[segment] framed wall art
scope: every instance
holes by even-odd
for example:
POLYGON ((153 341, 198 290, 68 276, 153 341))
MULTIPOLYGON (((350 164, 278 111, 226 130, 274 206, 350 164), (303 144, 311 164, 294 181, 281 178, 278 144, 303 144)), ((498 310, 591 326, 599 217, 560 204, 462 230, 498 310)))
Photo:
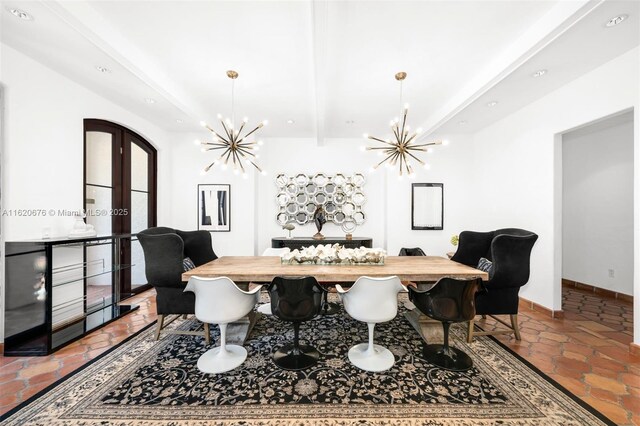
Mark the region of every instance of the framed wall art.
POLYGON ((230 184, 198 184, 198 229, 216 232, 230 232, 230 184))

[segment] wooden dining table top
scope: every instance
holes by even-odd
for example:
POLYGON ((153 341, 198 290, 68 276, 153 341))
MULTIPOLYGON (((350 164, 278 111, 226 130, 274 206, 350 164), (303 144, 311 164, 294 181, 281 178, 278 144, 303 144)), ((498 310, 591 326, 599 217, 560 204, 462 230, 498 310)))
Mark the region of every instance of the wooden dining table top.
POLYGON ((378 277, 397 276, 404 281, 436 281, 443 277, 450 277, 466 279, 476 277, 486 281, 488 277, 487 273, 442 257, 432 256, 386 256, 384 265, 325 265, 303 264, 282 264, 279 256, 224 256, 182 274, 183 281, 187 281, 191 276, 206 277, 216 277, 225 276, 236 282, 270 282, 275 276, 314 276, 319 282, 353 282, 361 276, 378 277))

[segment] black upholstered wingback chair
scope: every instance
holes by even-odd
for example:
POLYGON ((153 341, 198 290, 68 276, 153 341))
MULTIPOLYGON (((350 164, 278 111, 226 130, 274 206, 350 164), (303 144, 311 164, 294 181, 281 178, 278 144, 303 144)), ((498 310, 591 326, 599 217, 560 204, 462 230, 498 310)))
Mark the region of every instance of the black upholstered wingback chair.
MULTIPOLYGON (((138 233, 137 237, 143 249, 145 260, 145 272, 148 283, 156 289, 156 305, 158 318, 155 339, 159 338, 161 330, 181 315, 195 314, 195 297, 193 293, 184 291, 186 283, 182 281, 182 273, 184 272, 183 259, 190 256, 197 267, 217 258, 211 246, 211 235, 206 231, 184 232, 165 227, 152 227, 138 233), (169 319, 165 321, 169 315, 178 315, 169 319)), ((209 325, 205 323, 203 332, 182 331, 178 334, 187 334, 204 335, 207 345, 209 341, 209 325)))
POLYGON ((508 328, 507 330, 501 329, 479 332, 474 331, 474 320, 469 321, 468 342, 472 341, 474 335, 507 334, 514 333, 517 340, 521 339, 517 319, 519 299, 518 295, 520 288, 528 282, 530 273, 530 257, 533 246, 538 238, 537 234, 526 230, 515 228, 507 228, 489 232, 481 232, 465 231, 460 233, 458 249, 451 260, 476 268, 480 259, 485 258, 492 262, 488 280, 485 284, 487 291, 479 293, 476 297, 476 314, 484 316, 489 315, 508 328), (495 315, 510 315, 511 325, 495 315))
POLYGON ((409 286, 409 298, 419 311, 430 317, 442 322, 444 331, 444 344, 429 344, 424 346, 423 353, 426 360, 443 368, 456 371, 463 371, 472 367, 473 363, 471 359, 465 352, 449 345, 449 330, 452 323, 469 321, 475 317, 475 302, 476 294, 483 288, 482 280, 478 278, 467 280, 462 280, 451 278, 441 278, 432 289, 421 291, 409 286))
POLYGON ((419 247, 411 248, 403 248, 405 247, 401 248, 399 252, 399 256, 426 256, 425 252, 419 247))
POLYGON ((293 323, 294 331, 294 343, 287 344, 276 351, 273 357, 275 364, 285 370, 299 370, 307 368, 315 364, 319 358, 319 353, 312 345, 299 345, 299 329, 301 323, 310 320, 319 314, 322 306, 323 296, 326 291, 314 277, 275 277, 267 289, 270 296, 272 313, 281 320, 293 323))

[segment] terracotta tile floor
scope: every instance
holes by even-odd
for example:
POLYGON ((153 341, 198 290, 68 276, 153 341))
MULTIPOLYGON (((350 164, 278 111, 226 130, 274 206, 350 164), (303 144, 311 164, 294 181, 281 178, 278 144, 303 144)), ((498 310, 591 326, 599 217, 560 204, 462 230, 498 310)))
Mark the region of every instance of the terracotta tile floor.
MULTIPOLYGON (((538 312, 522 305, 519 316, 523 340, 519 342, 509 335, 498 336, 500 340, 573 393, 602 412, 620 425, 640 425, 640 357, 631 355, 626 344, 620 341, 626 330, 618 331, 602 318, 595 321, 572 310, 567 311, 564 319, 552 319, 546 314, 538 312)), ((79 367, 155 319, 154 292, 152 290, 126 301, 141 305, 139 310, 97 331, 49 356, 43 357, 0 357, 0 387, 2 391, 0 398, 0 413, 4 413, 40 390, 79 367)), ((494 321, 488 318, 484 323, 489 329, 494 321)))

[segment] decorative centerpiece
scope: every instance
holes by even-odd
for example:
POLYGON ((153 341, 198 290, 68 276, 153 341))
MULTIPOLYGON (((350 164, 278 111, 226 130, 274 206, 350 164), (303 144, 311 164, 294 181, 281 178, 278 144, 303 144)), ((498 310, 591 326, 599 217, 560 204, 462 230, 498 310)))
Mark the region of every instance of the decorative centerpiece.
POLYGON ((368 248, 362 247, 353 249, 345 248, 341 244, 309 246, 294 250, 281 256, 281 264, 310 264, 333 265, 384 265, 384 261, 386 254, 385 250, 378 248, 368 248))

